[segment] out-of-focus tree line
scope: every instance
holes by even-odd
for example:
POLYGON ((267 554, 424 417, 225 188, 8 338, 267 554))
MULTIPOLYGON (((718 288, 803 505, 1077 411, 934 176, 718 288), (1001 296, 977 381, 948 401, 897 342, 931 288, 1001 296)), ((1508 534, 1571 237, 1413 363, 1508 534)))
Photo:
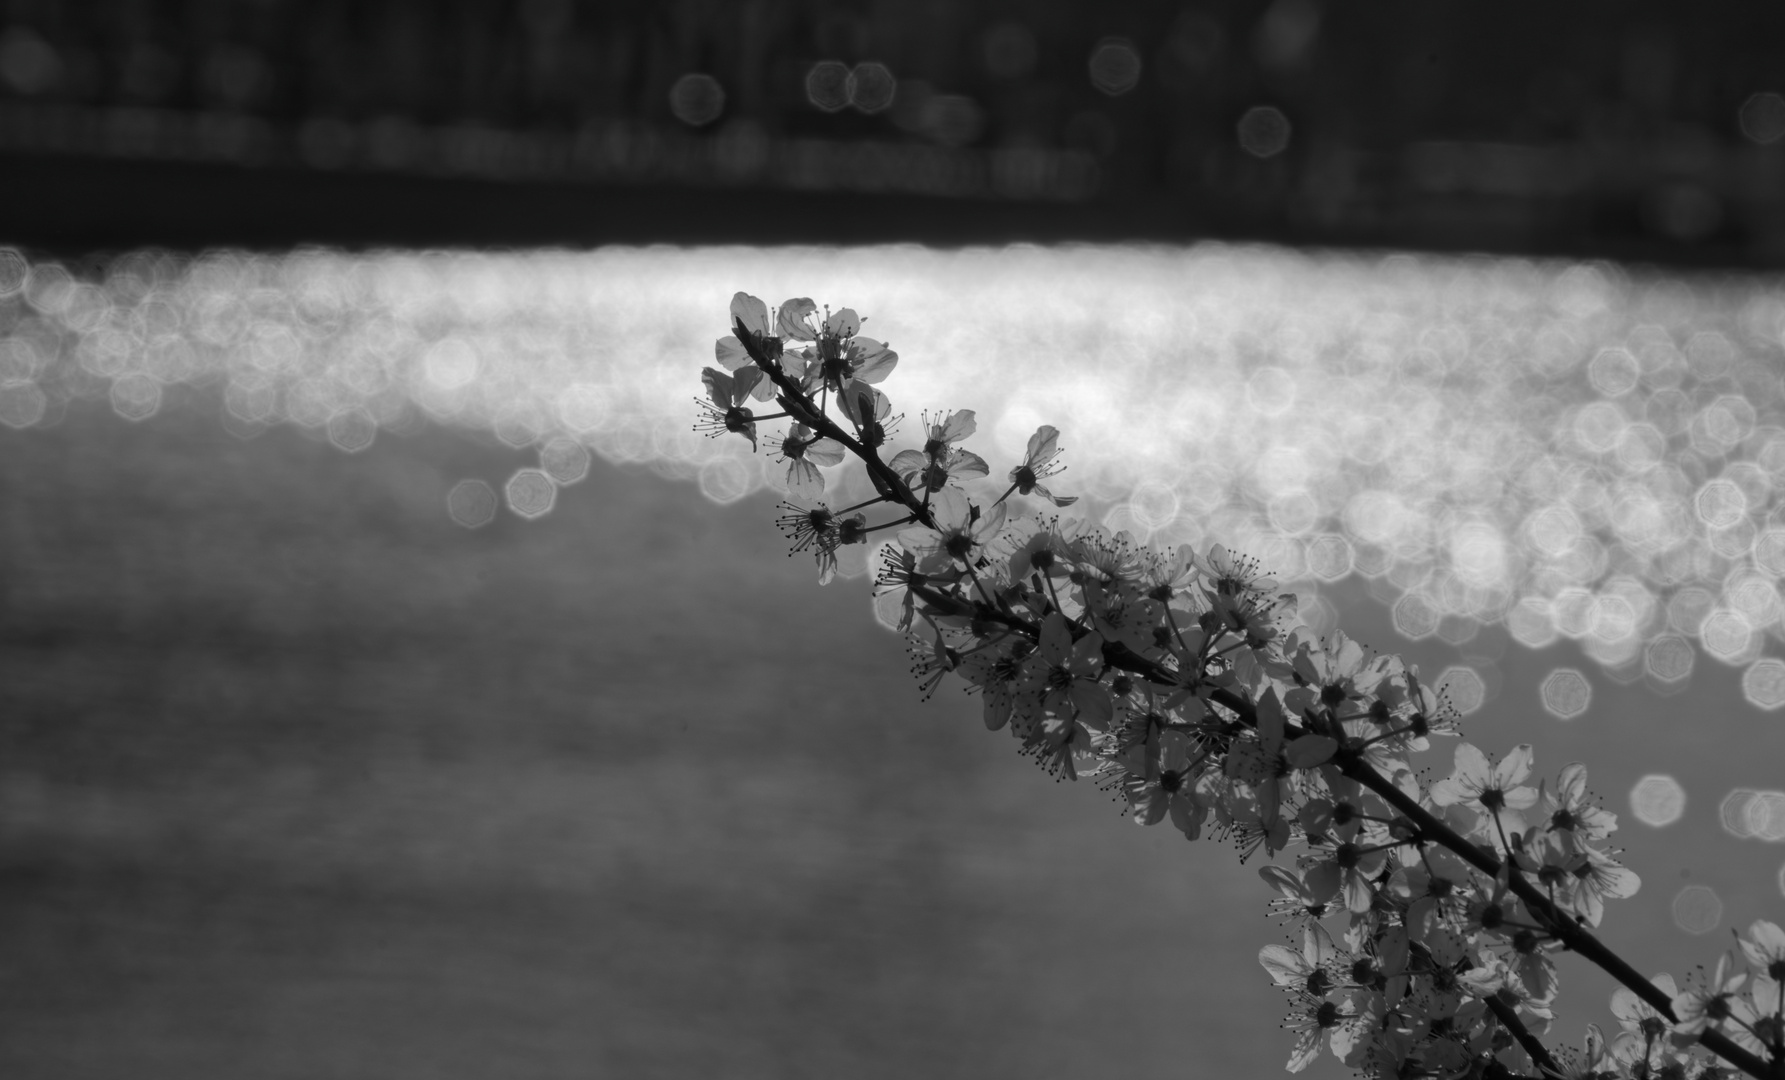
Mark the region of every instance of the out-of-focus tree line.
POLYGON ((1038 236, 1087 219, 1129 234, 1254 233, 1312 240, 1702 250, 1751 262, 1785 259, 1785 10, 1759 5, 1381 3, 1003 3, 981 0, 821 3, 776 0, 578 3, 573 0, 86 0, 9 0, 0 32, 0 152, 25 158, 128 159, 290 169, 679 189, 830 191, 1035 204, 1038 236))

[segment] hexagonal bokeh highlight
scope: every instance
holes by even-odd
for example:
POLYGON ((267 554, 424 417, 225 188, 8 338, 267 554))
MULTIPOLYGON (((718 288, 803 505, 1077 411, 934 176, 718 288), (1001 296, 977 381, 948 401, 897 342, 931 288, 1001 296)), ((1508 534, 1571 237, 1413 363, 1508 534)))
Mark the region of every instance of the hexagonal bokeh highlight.
POLYGON ((1437 630, 1442 614, 1430 600, 1417 593, 1406 593, 1393 604, 1392 617, 1395 628, 1405 638, 1416 641, 1431 637, 1437 630))
POLYGON ((43 419, 47 408, 47 397, 35 382, 28 381, 13 381, 0 386, 0 422, 12 428, 21 429, 34 425, 43 419))
POLYGON ((1596 391, 1607 397, 1621 396, 1636 387, 1640 374, 1640 367, 1636 359, 1628 350, 1621 347, 1602 348, 1588 366, 1589 379, 1596 391))
POLYGON ((1644 668, 1647 674, 1661 683, 1671 685, 1682 683, 1690 677, 1694 668, 1696 651, 1689 640, 1678 634, 1669 633, 1660 635, 1649 642, 1644 652, 1644 668))
POLYGON ((1766 790, 1756 792, 1745 808, 1746 825, 1753 838, 1772 843, 1785 842, 1785 791, 1766 790))
POLYGON ((336 413, 330 417, 327 423, 327 431, 330 442, 345 453, 357 453, 369 448, 374 442, 378 427, 376 419, 364 408, 355 407, 336 413))
POLYGON ((578 441, 559 435, 549 440, 540 450, 540 467, 557 485, 566 486, 579 482, 587 476, 592 458, 588 448, 578 441))
POLYGON ((1706 885, 1690 885, 1682 889, 1676 896, 1672 905, 1673 920, 1679 928, 1691 934, 1702 935, 1716 929, 1722 920, 1723 904, 1717 893, 1706 885))
POLYGON ((1458 713, 1466 716, 1480 709, 1486 699, 1487 687, 1480 674, 1470 667, 1463 665, 1453 665, 1442 671, 1433 687, 1445 696, 1458 713))
POLYGON ((1666 774, 1651 774, 1643 777, 1634 785, 1630 793, 1632 812, 1637 820, 1652 827, 1664 827, 1678 821, 1683 814, 1686 798, 1684 790, 1676 779, 1666 774))
POLYGON ((555 503, 556 485, 546 473, 538 469, 526 468, 517 471, 506 483, 504 491, 509 508, 519 516, 530 520, 538 518, 551 511, 555 503))
POLYGON ((1774 91, 1762 91, 1750 95, 1738 110, 1738 122, 1744 134, 1755 143, 1763 145, 1774 143, 1785 137, 1785 97, 1774 91))
POLYGON ((1522 598, 1507 611, 1504 621, 1508 631, 1515 641, 1531 649, 1543 648, 1557 641, 1560 636, 1550 615, 1548 601, 1541 597, 1527 596, 1522 598))
POLYGON ((463 527, 475 529, 486 525, 494 518, 498 503, 497 497, 490 485, 480 480, 468 479, 461 481, 450 490, 447 499, 448 512, 452 520, 463 527))
POLYGON ((1748 619, 1741 612, 1728 608, 1716 608, 1708 614, 1699 626, 1699 635, 1705 651, 1722 662, 1733 665, 1745 663, 1757 646, 1754 630, 1748 619))
POLYGON ((121 376, 112 382, 109 392, 111 406, 115 414, 128 421, 139 422, 153 417, 160 409, 162 402, 162 388, 159 382, 144 373, 129 373, 121 376))
POLYGON ((1325 582, 1334 582, 1349 576, 1353 569, 1353 549, 1351 544, 1343 535, 1325 533, 1310 539, 1305 550, 1305 558, 1309 571, 1318 579, 1325 582))
POLYGON ((848 84, 850 102, 859 111, 870 114, 882 112, 893 104, 896 95, 897 79, 885 65, 877 62, 866 62, 857 65, 851 73, 848 84))
POLYGON ((1746 788, 1735 788, 1726 796, 1719 805, 1720 824, 1726 833, 1739 839, 1748 839, 1754 836, 1748 820, 1748 808, 1760 792, 1746 788))
POLYGON ((1766 711, 1773 711, 1785 705, 1785 661, 1775 657, 1768 657, 1757 660, 1745 669, 1742 679, 1742 692, 1747 701, 1756 708, 1766 711))
POLYGON ((1561 720, 1571 720, 1583 714, 1590 707, 1592 694, 1591 684, 1580 670, 1570 668, 1556 668, 1540 683, 1540 696, 1545 710, 1561 720))
POLYGON ((751 471, 742 460, 732 457, 720 457, 709 460, 701 466, 697 479, 699 489, 704 497, 717 504, 726 505, 744 497, 752 491, 754 482, 751 471))
POLYGON ((1140 79, 1143 64, 1139 53, 1131 42, 1122 38, 1106 38, 1097 45, 1090 56, 1088 66, 1091 82, 1100 92, 1113 97, 1123 95, 1134 89, 1140 79))
POLYGON ((493 424, 493 430, 499 440, 511 447, 519 449, 532 445, 538 440, 548 422, 541 411, 527 404, 516 404, 503 407, 498 413, 493 424))
POLYGON ((721 84, 709 74, 695 72, 682 75, 672 86, 669 96, 671 112, 679 120, 693 127, 701 127, 711 123, 723 113, 727 96, 721 84))
POLYGON ((811 105, 825 112, 839 112, 850 104, 850 68, 838 61, 826 60, 814 64, 808 71, 805 82, 806 95, 811 105))
POLYGON ((1726 833, 1739 839, 1754 839, 1773 843, 1785 841, 1785 791, 1735 788, 1719 804, 1720 823, 1726 833))
POLYGON ((1290 144, 1293 127, 1283 112, 1273 106, 1254 106, 1245 112, 1238 123, 1236 131, 1241 148, 1255 157, 1268 158, 1283 152, 1290 144))
POLYGON ((1740 487, 1730 480, 1718 478, 1706 482, 1695 495, 1694 508, 1699 520, 1708 527, 1714 529, 1726 529, 1740 521, 1748 511, 1747 499, 1740 487))

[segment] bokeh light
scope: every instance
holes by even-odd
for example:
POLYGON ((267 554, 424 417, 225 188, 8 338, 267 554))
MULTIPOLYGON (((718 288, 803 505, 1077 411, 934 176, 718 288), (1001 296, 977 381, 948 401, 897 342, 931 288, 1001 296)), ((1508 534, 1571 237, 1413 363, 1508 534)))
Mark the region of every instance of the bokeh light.
POLYGON ((1708 613, 1699 628, 1699 636, 1706 653, 1727 664, 1740 665, 1751 660, 1758 647, 1758 640, 1751 623, 1741 612, 1727 608, 1717 608, 1708 613))
POLYGON ((1686 798, 1684 789, 1672 776, 1664 774, 1650 774, 1643 777, 1634 785, 1630 793, 1630 805, 1637 820, 1652 827, 1663 827, 1673 824, 1683 816, 1686 798))
POLYGON ((1644 669, 1647 674, 1664 686, 1680 685, 1690 678, 1695 662, 1695 652, 1689 640, 1679 634, 1668 633, 1655 636, 1644 650, 1644 669))
POLYGON ((896 95, 897 81, 890 69, 882 63, 869 61, 858 65, 852 70, 848 82, 848 95, 850 104, 863 113, 872 114, 881 112, 892 106, 896 95))
POLYGON ((1481 675, 1473 668, 1463 665, 1453 665, 1443 671, 1434 684, 1434 689, 1443 694, 1458 713, 1467 716, 1479 710, 1487 698, 1487 687, 1481 675))
POLYGON ((1289 145, 1292 129, 1287 117, 1278 109, 1272 106, 1256 106, 1247 110, 1241 117, 1237 125, 1238 140, 1242 149, 1255 157, 1270 158, 1282 153, 1289 145))
POLYGON ((13 249, 0 249, 0 298, 10 297, 25 289, 29 268, 29 264, 22 254, 13 249))
POLYGON ((805 82, 807 100, 815 107, 825 112, 839 112, 850 105, 850 68, 838 61, 826 60, 814 64, 808 71, 805 82))
POLYGON ((1767 842, 1785 842, 1785 791, 1763 790, 1755 793, 1746 805, 1746 823, 1750 836, 1767 842))
POLYGON ((1708 933, 1720 925, 1723 914, 1723 901, 1712 888, 1702 885, 1689 885, 1682 889, 1674 898, 1671 909, 1674 922, 1681 929, 1696 936, 1708 933))
POLYGON ((526 468, 515 472, 503 487, 509 508, 520 517, 531 520, 545 515, 553 508, 556 498, 556 486, 548 475, 540 469, 526 468))
POLYGON ((497 497, 491 486, 482 480, 467 479, 459 482, 448 492, 447 503, 449 515, 454 522, 468 529, 475 529, 487 524, 494 518, 497 507, 497 497))
POLYGON ((1744 698, 1754 707, 1767 711, 1773 711, 1785 705, 1785 660, 1770 657, 1758 660, 1748 666, 1742 677, 1741 685, 1744 698))
MULTIPOLYGON (((1528 649, 1570 638, 1613 679, 1683 686, 1699 650, 1746 670, 1785 632, 1778 584, 1785 567, 1785 389, 1770 368, 1785 342, 1785 291, 1772 278, 1727 276, 1686 289, 1670 277, 1605 264, 1319 253, 1203 243, 1193 248, 860 249, 849 264, 875 267, 828 301, 854 305, 908 358, 888 388, 897 411, 935 402, 977 408, 993 469, 1006 469, 1040 422, 1062 429, 1069 467, 1055 488, 1084 498, 1069 514, 1117 521, 1158 542, 1224 543, 1259 557, 1297 592, 1357 575, 1393 610, 1398 633, 1458 646, 1492 623, 1528 649), (924 313, 972 309, 970 325, 924 313)), ((789 248, 751 254, 752 282, 736 280, 736 254, 722 249, 605 249, 588 252, 136 252, 71 268, 0 247, 0 425, 22 429, 53 422, 82 398, 140 419, 215 386, 225 429, 245 439, 290 423, 349 453, 425 421, 492 435, 560 485, 594 454, 697 483, 706 498, 727 503, 781 483, 771 457, 736 439, 703 440, 689 431, 690 388, 740 284, 774 302, 835 276, 837 249, 789 248)))
POLYGON ((1131 41, 1120 38, 1107 38, 1098 44, 1091 53, 1088 66, 1092 85, 1101 92, 1112 97, 1129 93, 1139 82, 1142 69, 1141 57, 1131 41))
POLYGON ((1540 698, 1545 710, 1559 719, 1572 720, 1585 713, 1590 706, 1592 694, 1591 684, 1581 672, 1572 668, 1559 668, 1549 672, 1540 685, 1540 698))
POLYGON ((1755 143, 1765 145, 1774 143, 1785 137, 1785 99, 1779 93, 1768 91, 1753 94, 1744 102, 1739 111, 1739 123, 1744 134, 1755 143))
POLYGON ((1420 594, 1410 592, 1400 597, 1392 606, 1392 619, 1397 632, 1410 641, 1425 640, 1436 633, 1442 613, 1430 600, 1420 594))
POLYGON ((540 467, 557 485, 564 486, 575 484, 587 476, 591 463, 591 455, 586 447, 573 439, 560 435, 549 440, 540 448, 540 467))
POLYGON ((1725 832, 1739 839, 1748 839, 1754 835, 1748 819, 1748 807, 1759 793, 1752 789, 1738 788, 1732 790, 1719 805, 1720 822, 1725 832))
POLYGON ((671 112, 680 121, 694 127, 703 127, 717 120, 723 114, 726 98, 725 93, 719 82, 710 75, 702 73, 683 74, 673 85, 669 94, 671 112))
POLYGON ((1725 797, 1719 807, 1720 823, 1726 832, 1739 839, 1755 839, 1767 842, 1785 842, 1785 791, 1735 788, 1725 797))
POLYGON ((329 440, 337 448, 348 453, 357 453, 370 447, 374 442, 378 428, 378 419, 365 407, 352 407, 331 413, 326 423, 329 440))

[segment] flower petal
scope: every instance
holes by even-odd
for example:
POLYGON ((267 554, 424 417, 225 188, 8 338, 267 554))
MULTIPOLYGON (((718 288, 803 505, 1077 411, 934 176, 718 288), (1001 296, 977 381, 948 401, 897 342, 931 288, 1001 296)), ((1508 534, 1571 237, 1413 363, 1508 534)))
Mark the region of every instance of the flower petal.
POLYGON ((927 459, 920 451, 913 449, 907 449, 899 452, 891 459, 887 463, 890 468, 902 478, 908 478, 914 474, 921 474, 927 465, 927 459))
POLYGON ((824 328, 826 332, 840 338, 852 337, 859 332, 862 321, 853 308, 842 308, 825 319, 824 328))
POLYGON ((1463 741, 1457 747, 1454 753, 1454 766, 1453 779, 1479 790, 1487 786, 1491 778, 1493 769, 1486 755, 1472 744, 1463 741))
POLYGON ((881 382, 895 369, 899 354, 873 339, 858 338, 851 345, 849 352, 855 365, 851 376, 853 380, 872 384, 881 382))
POLYGON ((1530 774, 1534 758, 1531 743, 1517 745, 1495 768, 1492 775, 1493 786, 1503 789, 1511 788, 1522 783, 1530 774))
POLYGON ((954 488, 943 488, 934 492, 930 497, 930 512, 937 528, 944 530, 954 529, 958 530, 967 528, 971 519, 971 506, 965 494, 954 488))
POLYGON ((779 307, 776 324, 777 331, 782 337, 802 341, 815 341, 816 335, 807 317, 817 311, 817 306, 812 299, 801 297, 787 300, 779 307))
POLYGON ((1064 667, 1069 660, 1072 644, 1071 635, 1064 615, 1056 610, 1048 614, 1043 620, 1040 629, 1038 647, 1041 654, 1053 667, 1064 667))
POLYGON ((734 322, 742 322, 746 330, 761 335, 769 333, 770 324, 767 306, 762 300, 740 291, 731 299, 730 312, 734 322))
POLYGON ((949 464, 948 471, 951 478, 957 480, 964 480, 981 478, 989 475, 989 465, 979 456, 967 450, 956 450, 949 464))
MULTIPOLYGON (((728 409, 735 403, 733 399, 734 382, 730 375, 712 368, 702 368, 702 382, 707 390, 709 397, 721 411, 728 409)), ((759 374, 761 369, 746 369, 757 370, 759 374)))
POLYGON ((1288 761, 1292 768, 1303 769, 1312 768, 1330 760, 1335 753, 1338 745, 1335 739, 1321 735, 1309 734, 1300 737, 1287 745, 1285 752, 1288 761))
POLYGON ((1587 770, 1583 763, 1575 762, 1564 766, 1558 777, 1556 788, 1557 801, 1564 805, 1572 805, 1583 799, 1586 791, 1587 770))
POLYGON ((956 443, 974 434, 977 428, 975 411, 970 409, 960 409, 949 415, 941 426, 941 440, 950 443, 956 443))
POLYGON ((840 463, 844 459, 845 449, 841 443, 828 438, 820 438, 806 446, 804 458, 818 466, 832 466, 840 463))
POLYGON ((717 340, 715 346, 715 357, 718 364, 725 369, 733 371, 746 364, 751 363, 751 359, 740 339, 732 335, 728 335, 717 340))
POLYGON ((1043 425, 1029 438, 1023 463, 1033 470, 1044 464, 1058 453, 1058 430, 1051 425, 1043 425))
POLYGON ((1277 986, 1290 986, 1302 983, 1309 973, 1309 967, 1304 958, 1286 946, 1278 945, 1268 945, 1261 948, 1257 958, 1277 986))

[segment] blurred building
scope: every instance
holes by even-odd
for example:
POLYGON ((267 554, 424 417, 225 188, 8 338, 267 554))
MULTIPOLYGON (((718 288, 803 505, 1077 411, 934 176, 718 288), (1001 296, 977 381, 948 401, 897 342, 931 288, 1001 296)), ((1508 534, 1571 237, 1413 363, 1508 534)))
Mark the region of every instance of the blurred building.
POLYGON ((777 0, 579 3, 574 0, 182 0, 8 0, 0 33, 0 152, 14 188, 0 222, 7 239, 46 244, 352 241, 454 242, 843 239, 979 240, 1202 236, 1604 254, 1744 264, 1785 260, 1785 11, 1761 5, 1379 3, 1001 3, 984 0, 824 3, 777 0))

